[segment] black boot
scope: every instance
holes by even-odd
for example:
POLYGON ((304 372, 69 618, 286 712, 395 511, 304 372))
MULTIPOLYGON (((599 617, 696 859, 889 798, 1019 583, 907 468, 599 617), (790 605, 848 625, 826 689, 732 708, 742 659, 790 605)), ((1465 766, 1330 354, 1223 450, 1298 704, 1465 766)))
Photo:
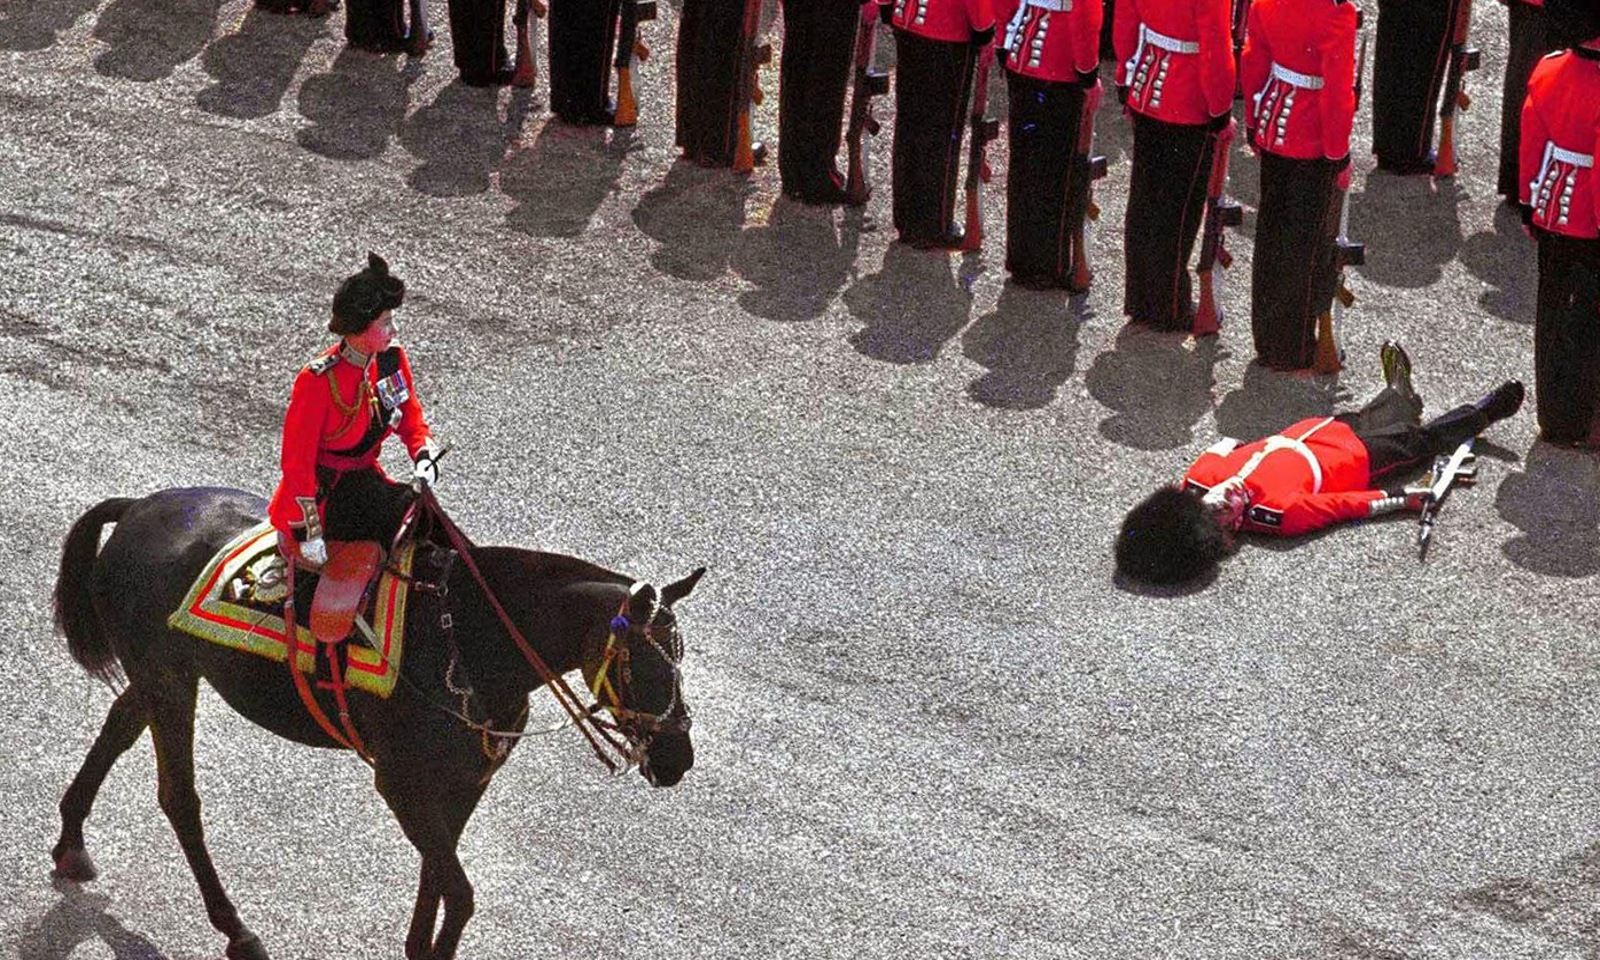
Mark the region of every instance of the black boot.
POLYGON ((1524 385, 1518 381, 1508 381, 1497 388, 1476 403, 1476 408, 1483 413, 1490 423, 1508 418, 1516 413, 1522 405, 1525 395, 1524 385))

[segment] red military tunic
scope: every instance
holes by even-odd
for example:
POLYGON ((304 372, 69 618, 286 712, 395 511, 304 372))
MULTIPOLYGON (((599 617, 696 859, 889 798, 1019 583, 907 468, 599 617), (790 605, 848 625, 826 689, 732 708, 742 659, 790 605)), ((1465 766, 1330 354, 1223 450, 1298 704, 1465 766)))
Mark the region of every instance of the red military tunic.
POLYGON ((1005 67, 1015 74, 1053 82, 1078 82, 1082 76, 1096 71, 1099 64, 1099 36, 1104 14, 1102 0, 997 0, 996 10, 1003 24, 1001 43, 1006 52, 1005 67))
POLYGON ((973 35, 994 28, 996 20, 990 0, 893 0, 891 25, 927 39, 949 42, 969 42, 973 35))
POLYGON ((1118 61, 1117 84, 1128 89, 1127 107, 1155 119, 1176 124, 1201 124, 1231 111, 1236 84, 1236 72, 1231 33, 1231 8, 1229 0, 1118 0, 1113 11, 1113 36, 1118 61))
POLYGON ((379 355, 369 358, 364 368, 356 365, 339 344, 328 349, 301 371, 294 382, 284 424, 281 456, 282 478, 269 504, 269 520, 283 533, 309 525, 314 515, 319 529, 322 517, 317 504, 317 467, 346 471, 367 468, 381 470, 377 460, 385 439, 398 432, 413 460, 432 437, 417 394, 409 362, 403 348, 394 346, 384 353, 396 355, 397 371, 379 382, 379 355))
POLYGON ((1249 504, 1244 513, 1242 529, 1292 537, 1344 521, 1372 516, 1372 503, 1388 496, 1384 491, 1368 489, 1371 458, 1349 424, 1327 417, 1302 420, 1273 436, 1242 445, 1226 438, 1200 455, 1183 478, 1187 488, 1205 491, 1239 476, 1248 495, 1249 504))
POLYGON ((1246 126, 1256 147, 1287 158, 1339 160, 1347 155, 1357 105, 1354 84, 1358 10, 1344 0, 1254 0, 1249 11, 1245 44, 1241 58, 1241 83, 1246 105, 1246 126))
POLYGON ((1569 50, 1551 54, 1540 60, 1528 82, 1528 94, 1521 113, 1519 197, 1522 204, 1532 211, 1532 225, 1552 233, 1590 239, 1600 236, 1600 190, 1596 190, 1593 165, 1600 132, 1600 54, 1585 50, 1585 56, 1569 50))

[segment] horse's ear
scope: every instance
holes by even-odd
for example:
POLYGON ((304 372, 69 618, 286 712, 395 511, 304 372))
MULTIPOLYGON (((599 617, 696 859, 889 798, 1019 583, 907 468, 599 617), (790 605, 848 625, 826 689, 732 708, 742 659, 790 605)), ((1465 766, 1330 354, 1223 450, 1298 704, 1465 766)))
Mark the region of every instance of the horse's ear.
POLYGON ((662 588, 661 594, 663 606, 671 607, 676 603, 689 595, 706 571, 706 567, 699 567, 687 576, 662 588))
POLYGON ((627 617, 635 624, 642 625, 648 622, 657 603, 657 593, 655 588, 647 582, 639 581, 630 587, 627 609, 627 617))

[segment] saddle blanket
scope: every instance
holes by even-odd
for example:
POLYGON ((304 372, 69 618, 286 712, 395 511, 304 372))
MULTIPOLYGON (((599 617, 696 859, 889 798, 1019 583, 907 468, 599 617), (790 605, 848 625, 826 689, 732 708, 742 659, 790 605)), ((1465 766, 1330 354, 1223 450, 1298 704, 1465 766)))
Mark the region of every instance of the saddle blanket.
MULTIPOLYGON (((209 641, 278 661, 287 659, 283 605, 286 591, 283 560, 277 549, 275 529, 265 521, 240 534, 213 557, 196 580, 180 607, 168 617, 169 626, 209 641)), ((395 553, 379 578, 366 609, 376 649, 347 641, 348 667, 345 680, 350 686, 387 699, 398 680, 409 584, 390 570, 410 575, 415 544, 407 542, 395 553)), ((317 642, 303 621, 309 611, 311 593, 305 582, 315 576, 297 571, 295 651, 297 668, 310 675, 316 672, 317 642)))

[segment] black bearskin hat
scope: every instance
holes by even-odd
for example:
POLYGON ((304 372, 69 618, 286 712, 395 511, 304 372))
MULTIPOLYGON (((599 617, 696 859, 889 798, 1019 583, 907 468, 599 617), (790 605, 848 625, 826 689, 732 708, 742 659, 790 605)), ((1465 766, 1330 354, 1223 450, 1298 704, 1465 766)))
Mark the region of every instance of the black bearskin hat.
POLYGON ((1228 536, 1212 511, 1202 503, 1199 493, 1172 486, 1163 486, 1126 514, 1115 544, 1115 560, 1118 571, 1129 577, 1152 584, 1178 584, 1202 576, 1228 552, 1228 536))
POLYGON ((369 253, 367 268, 345 280, 334 295, 332 309, 333 316, 328 328, 331 332, 342 336, 359 334, 382 313, 399 307, 403 302, 405 290, 404 282, 390 274, 386 261, 375 253, 369 253))
POLYGON ((1544 8, 1557 40, 1573 44, 1582 44, 1600 37, 1600 0, 1546 0, 1544 8))

